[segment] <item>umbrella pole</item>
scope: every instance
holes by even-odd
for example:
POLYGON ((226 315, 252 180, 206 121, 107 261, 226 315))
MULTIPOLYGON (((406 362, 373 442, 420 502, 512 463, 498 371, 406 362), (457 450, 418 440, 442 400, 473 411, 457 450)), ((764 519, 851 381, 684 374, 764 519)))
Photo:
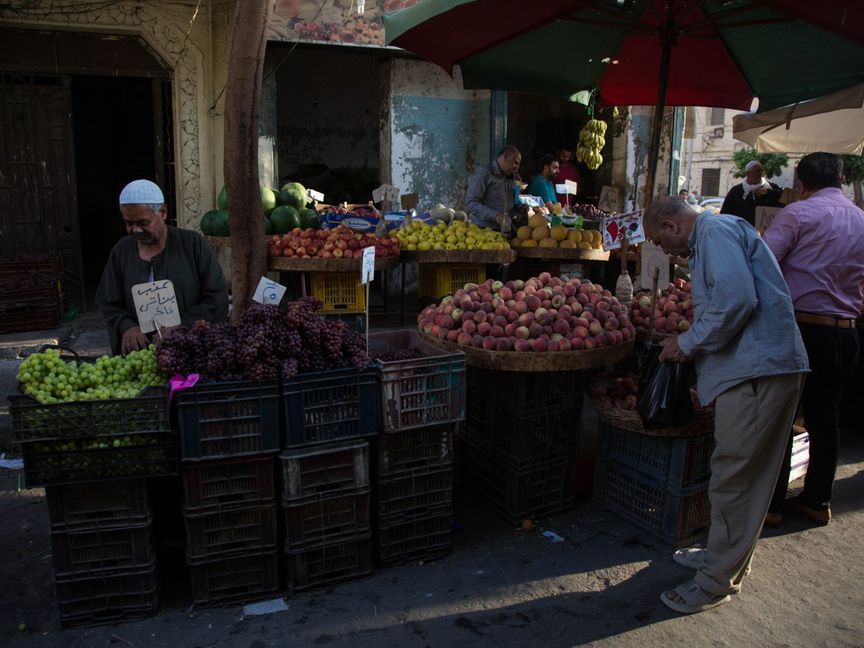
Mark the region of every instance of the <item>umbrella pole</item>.
POLYGON ((661 36, 662 45, 661 60, 657 98, 653 120, 649 165, 645 188, 644 201, 644 207, 647 208, 653 198, 658 161, 663 117, 665 109, 665 100, 668 80, 672 46, 675 40, 674 23, 673 13, 670 9, 667 14, 666 27, 661 36))

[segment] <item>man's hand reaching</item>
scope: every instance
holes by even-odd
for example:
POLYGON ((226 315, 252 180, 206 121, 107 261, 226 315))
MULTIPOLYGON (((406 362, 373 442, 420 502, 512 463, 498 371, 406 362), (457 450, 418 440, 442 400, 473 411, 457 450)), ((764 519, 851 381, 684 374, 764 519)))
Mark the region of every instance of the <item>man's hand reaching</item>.
POLYGON ((135 326, 127 330, 123 335, 121 342, 121 354, 125 356, 126 355, 133 351, 146 349, 150 343, 148 339, 144 333, 142 333, 139 327, 135 326))
POLYGON ((678 342, 678 336, 674 335, 661 341, 662 349, 658 359, 661 362, 671 361, 672 362, 686 362, 690 360, 682 351, 678 342))

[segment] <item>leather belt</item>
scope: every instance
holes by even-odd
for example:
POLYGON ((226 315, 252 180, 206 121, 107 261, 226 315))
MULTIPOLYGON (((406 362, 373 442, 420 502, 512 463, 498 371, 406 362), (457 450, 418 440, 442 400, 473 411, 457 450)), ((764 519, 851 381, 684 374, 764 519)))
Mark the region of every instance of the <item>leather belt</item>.
POLYGON ((856 319, 845 319, 807 313, 795 312, 795 320, 800 323, 813 325, 852 329, 855 328, 856 319))

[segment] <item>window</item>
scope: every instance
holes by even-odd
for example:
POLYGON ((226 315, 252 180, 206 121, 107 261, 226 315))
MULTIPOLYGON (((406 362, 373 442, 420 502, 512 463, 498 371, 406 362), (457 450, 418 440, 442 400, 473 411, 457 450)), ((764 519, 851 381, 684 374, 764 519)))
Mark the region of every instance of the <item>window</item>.
POLYGON ((725 115, 725 108, 711 108, 709 116, 709 125, 713 126, 717 125, 722 127, 724 125, 725 115))
POLYGON ((719 196, 720 172, 720 168, 704 168, 702 172, 701 192, 702 196, 719 196))

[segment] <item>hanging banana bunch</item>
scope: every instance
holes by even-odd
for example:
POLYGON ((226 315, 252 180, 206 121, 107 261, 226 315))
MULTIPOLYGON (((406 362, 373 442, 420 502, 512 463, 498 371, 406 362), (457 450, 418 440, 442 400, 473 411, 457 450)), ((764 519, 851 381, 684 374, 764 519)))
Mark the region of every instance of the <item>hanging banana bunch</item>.
POLYGON ((605 122, 600 120, 590 119, 580 132, 579 137, 579 142, 577 146, 576 157, 577 161, 584 163, 591 170, 596 170, 603 162, 601 151, 605 144, 605 134, 607 126, 605 122))

